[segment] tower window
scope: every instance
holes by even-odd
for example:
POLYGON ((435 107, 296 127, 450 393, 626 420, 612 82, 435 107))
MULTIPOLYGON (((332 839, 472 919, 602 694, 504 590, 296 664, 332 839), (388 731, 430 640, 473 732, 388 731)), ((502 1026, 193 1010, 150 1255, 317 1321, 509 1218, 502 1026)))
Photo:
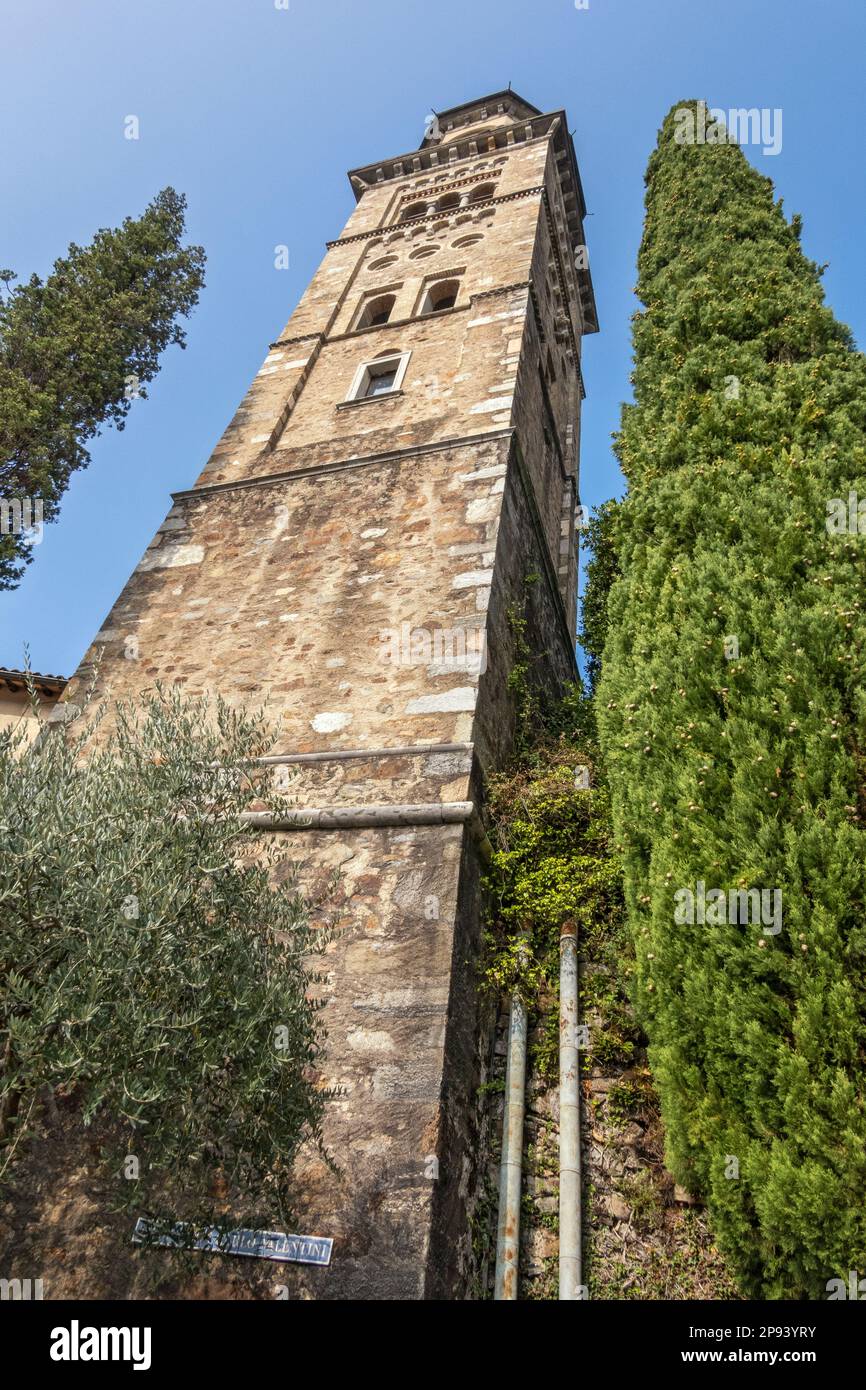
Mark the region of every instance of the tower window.
POLYGON ((410 355, 409 351, 404 353, 387 353, 362 364, 357 370, 345 404, 395 394, 400 391, 410 355))
POLYGON ((396 366, 388 366, 369 370, 368 375, 367 389, 364 393, 365 397, 370 397, 385 394, 393 390, 397 372, 396 366))
POLYGON ((416 202, 403 209, 400 216, 400 220, 403 221, 416 217, 424 215, 427 211, 427 207, 426 203, 420 202, 416 202))
POLYGON ((368 299, 364 304, 355 324, 355 330, 386 324, 389 320, 396 300, 395 294, 384 294, 368 299))
POLYGON ((460 203, 460 196, 456 193, 449 193, 440 198, 437 204, 437 211, 447 211, 458 207, 460 203))
POLYGON ((420 310, 421 315, 441 312, 455 307, 459 291, 459 281, 453 279, 437 282, 430 286, 422 302, 420 310))
POLYGON ((474 203, 484 200, 494 195, 496 186, 492 183, 478 185, 472 192, 469 201, 474 203))

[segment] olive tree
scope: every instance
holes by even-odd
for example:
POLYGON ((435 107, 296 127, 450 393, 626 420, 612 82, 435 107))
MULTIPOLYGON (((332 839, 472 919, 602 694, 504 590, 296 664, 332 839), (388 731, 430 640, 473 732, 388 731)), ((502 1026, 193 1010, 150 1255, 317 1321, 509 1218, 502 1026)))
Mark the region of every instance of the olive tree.
POLYGON ((301 1143, 318 1141, 326 1095, 316 1084, 314 1066, 324 1040, 309 955, 321 944, 294 876, 244 817, 252 803, 279 814, 287 799, 265 785, 259 762, 274 742, 261 715, 235 711, 222 701, 194 700, 158 689, 107 714, 88 699, 76 719, 43 729, 33 742, 19 728, 0 733, 0 1179, 12 1171, 45 1104, 70 1097, 85 1127, 97 1120, 115 1136, 109 1160, 120 1169, 119 1198, 142 1214, 211 1221, 229 1197, 235 1218, 273 1223, 285 1218, 290 1168, 301 1143))

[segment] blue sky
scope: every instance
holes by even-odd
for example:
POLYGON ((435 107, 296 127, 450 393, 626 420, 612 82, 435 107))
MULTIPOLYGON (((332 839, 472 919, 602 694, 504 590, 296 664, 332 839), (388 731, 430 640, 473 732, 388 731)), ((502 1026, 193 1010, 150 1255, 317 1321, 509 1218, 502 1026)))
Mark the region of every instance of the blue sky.
POLYGON ((0 594, 0 665, 19 666, 26 641, 36 670, 70 675, 168 508, 170 491, 190 486, 322 256, 326 239, 337 236, 353 204, 346 169, 418 146, 427 113, 508 86, 544 110, 567 108, 589 208, 588 239, 602 332, 586 341, 581 495, 591 505, 622 490, 610 442, 628 386, 635 261, 641 230, 644 169, 664 113, 683 98, 703 97, 717 107, 782 108, 784 144, 776 157, 749 148, 749 157, 774 179, 787 211, 803 213, 805 251, 823 264, 828 301, 863 346, 866 336, 863 254, 866 201, 863 152, 866 4, 859 0, 598 0, 579 10, 573 0, 443 0, 422 4, 387 0, 291 0, 287 11, 270 0, 43 0, 4 8, 4 79, 0 93, 3 168, 0 265, 44 275, 69 244, 138 212, 169 182, 189 197, 188 235, 208 253, 207 288, 188 328, 188 351, 169 350, 147 401, 135 402, 124 433, 108 430, 94 445, 91 468, 76 476, 18 591, 0 594), (289 270, 274 269, 276 245, 289 246, 289 270), (123 138, 128 115, 140 118, 140 140, 123 138))

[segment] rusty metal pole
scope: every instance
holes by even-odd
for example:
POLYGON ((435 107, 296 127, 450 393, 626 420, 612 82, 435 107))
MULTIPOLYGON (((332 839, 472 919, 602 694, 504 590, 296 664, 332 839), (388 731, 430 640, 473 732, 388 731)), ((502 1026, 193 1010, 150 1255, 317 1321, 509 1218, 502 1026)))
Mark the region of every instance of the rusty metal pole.
POLYGON ((499 1301, 517 1300, 521 1189, 526 1068, 527 1026, 526 1008, 516 989, 510 1004, 504 1115, 499 1190, 499 1205, 494 1300, 499 1301))
POLYGON ((559 1223, 559 1300, 579 1300, 581 1296, 582 1268, 580 1114, 578 1028, 578 971, 576 927, 574 921, 566 921, 561 927, 560 948, 560 1094, 559 1140, 560 1162, 559 1223))

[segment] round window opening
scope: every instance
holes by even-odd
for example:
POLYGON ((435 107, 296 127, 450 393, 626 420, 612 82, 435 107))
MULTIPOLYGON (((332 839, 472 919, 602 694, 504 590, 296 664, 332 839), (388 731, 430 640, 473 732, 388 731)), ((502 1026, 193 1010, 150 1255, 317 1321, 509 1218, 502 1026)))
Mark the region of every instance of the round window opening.
POLYGON ((452 243, 453 248, 462 248, 471 246, 476 244, 484 239, 481 234, 471 234, 459 238, 452 243))
POLYGON ((426 258, 434 254, 440 250, 439 245, 423 246, 412 252, 410 258, 413 260, 426 258))
POLYGON ((379 258, 371 262, 367 268, 370 271, 375 271, 386 267, 395 264, 398 259, 397 255, 388 255, 379 258))

